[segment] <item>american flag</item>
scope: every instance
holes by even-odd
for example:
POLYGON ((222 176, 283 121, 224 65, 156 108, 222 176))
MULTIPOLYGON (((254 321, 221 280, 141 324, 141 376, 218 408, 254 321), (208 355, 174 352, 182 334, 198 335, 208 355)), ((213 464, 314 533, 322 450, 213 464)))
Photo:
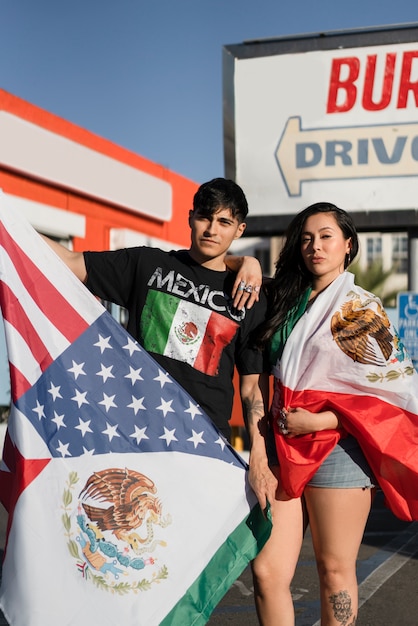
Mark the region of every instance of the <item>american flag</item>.
POLYGON ((115 321, 105 310, 101 316, 54 361, 32 387, 15 401, 16 407, 28 420, 43 439, 51 456, 59 458, 111 453, 172 451, 211 457, 242 467, 243 461, 231 451, 230 447, 196 403, 115 321))
MULTIPOLYGON (((0 197, 0 294, 10 366, 13 403, 3 456, 0 495, 9 513, 9 533, 0 594, 0 605, 12 626, 78 624, 80 614, 86 623, 164 624, 187 618, 183 623, 205 624, 212 609, 269 535, 270 527, 260 516, 255 499, 247 483, 245 462, 239 457, 192 398, 139 345, 69 271, 28 224, 8 210, 4 198, 0 197), (86 519, 82 491, 88 480, 113 470, 142 474, 153 486, 147 498, 173 522, 163 532, 162 515, 144 513, 143 526, 132 527, 135 531, 159 533, 158 549, 148 542, 139 553, 95 519, 86 519), (224 548, 230 537, 239 530, 244 552, 224 548), (199 602, 192 600, 194 587, 202 589, 202 577, 206 581, 199 602), (132 579, 133 568, 141 569, 142 578, 132 579), (138 595, 138 585, 149 590, 138 595), (123 594, 119 578, 125 576, 123 594)), ((93 498, 95 506, 113 508, 108 494, 93 498)))

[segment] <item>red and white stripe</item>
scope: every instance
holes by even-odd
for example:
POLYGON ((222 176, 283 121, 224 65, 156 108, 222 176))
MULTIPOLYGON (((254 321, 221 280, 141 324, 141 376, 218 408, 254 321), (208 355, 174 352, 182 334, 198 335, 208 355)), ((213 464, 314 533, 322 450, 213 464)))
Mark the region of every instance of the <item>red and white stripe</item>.
MULTIPOLYGON (((42 374, 65 349, 76 339, 103 313, 104 308, 87 290, 30 225, 27 221, 7 206, 7 198, 0 190, 0 302, 4 323, 10 370, 12 402, 16 402, 40 378, 42 374)), ((1 468, 1 500, 11 516, 14 504, 20 493, 49 459, 49 453, 41 438, 35 436, 31 425, 14 405, 4 444, 1 468), (31 459, 41 459, 41 463, 33 464, 33 470, 17 471, 28 454, 31 459)))
POLYGON ((45 370, 103 311, 103 307, 96 302, 66 266, 58 260, 55 254, 26 222, 10 212, 5 205, 4 196, 0 194, 0 299, 6 334, 11 375, 12 397, 14 402, 35 383, 45 370), (70 294, 69 298, 62 297, 62 293, 70 294), (86 297, 89 301, 86 307, 86 297), (84 311, 82 315, 77 311, 84 311))

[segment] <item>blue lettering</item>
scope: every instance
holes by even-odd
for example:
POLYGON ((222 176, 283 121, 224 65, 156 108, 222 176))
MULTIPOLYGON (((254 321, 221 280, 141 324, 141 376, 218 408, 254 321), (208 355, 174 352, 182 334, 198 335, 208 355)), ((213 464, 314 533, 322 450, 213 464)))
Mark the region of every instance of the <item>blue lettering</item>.
POLYGON ((385 144, 385 138, 362 138, 357 140, 357 146, 348 140, 334 140, 326 141, 324 146, 316 142, 304 142, 296 144, 296 169, 312 168, 320 164, 324 154, 325 164, 328 167, 334 167, 340 165, 349 167, 354 164, 363 165, 369 165, 369 156, 370 146, 373 146, 378 162, 384 165, 391 165, 400 163, 403 157, 408 141, 411 141, 411 155, 413 160, 418 162, 418 135, 410 139, 406 136, 398 136, 395 140, 393 147, 390 151, 385 144), (352 151, 357 147, 357 153, 352 151), (355 164, 355 157, 357 161, 355 164))
POLYGON ((312 167, 320 163, 322 156, 322 151, 320 145, 316 143, 302 143, 300 144, 296 144, 296 167, 301 168, 312 167))
POLYGON ((326 155, 325 164, 328 166, 334 166, 336 163, 336 159, 338 156, 341 160, 342 164, 348 166, 352 165, 352 160, 349 154, 352 147, 352 143, 347 141, 326 141, 326 155))
POLYGON ((412 141, 411 150, 412 158, 416 161, 418 161, 418 137, 415 136, 412 141))
POLYGON ((368 164, 368 153, 369 145, 368 139, 361 139, 359 140, 358 141, 358 164, 368 164))
POLYGON ((385 146, 382 139, 374 138, 372 141, 375 151, 377 157, 380 163, 385 164, 392 164, 397 163, 401 160, 402 154, 408 137, 397 137, 395 143, 392 155, 389 156, 385 146))

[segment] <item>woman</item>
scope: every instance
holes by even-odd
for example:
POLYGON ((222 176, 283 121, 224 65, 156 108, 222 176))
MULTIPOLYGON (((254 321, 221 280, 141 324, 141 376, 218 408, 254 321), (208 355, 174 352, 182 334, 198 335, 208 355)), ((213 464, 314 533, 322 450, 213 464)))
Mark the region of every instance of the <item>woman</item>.
POLYGON ((273 518, 272 536, 253 564, 257 612, 262 626, 293 626, 294 612, 290 589, 303 537, 305 506, 309 520, 320 582, 321 626, 354 625, 357 619, 358 603, 356 560, 371 505, 374 486, 379 482, 395 514, 404 519, 418 519, 418 377, 378 299, 354 284, 354 275, 345 271, 358 252, 358 239, 352 219, 346 212, 329 203, 317 203, 302 211, 292 222, 272 280, 268 288, 270 300, 269 315, 260 332, 260 343, 270 350, 275 381, 271 414, 272 428, 265 438, 274 439, 277 456, 269 453, 270 475, 261 442, 264 435, 262 422, 251 428, 250 480, 262 507, 269 501, 273 518))

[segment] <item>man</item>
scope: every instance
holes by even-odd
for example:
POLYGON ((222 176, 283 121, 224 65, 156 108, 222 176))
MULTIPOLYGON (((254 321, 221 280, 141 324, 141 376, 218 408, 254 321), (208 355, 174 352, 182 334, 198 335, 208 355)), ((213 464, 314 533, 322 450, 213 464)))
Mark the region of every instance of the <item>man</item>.
POLYGON ((96 296, 125 307, 129 315, 127 329, 170 375, 184 387, 226 437, 230 436, 229 422, 233 399, 233 386, 232 381, 235 363, 241 377, 241 394, 246 414, 257 404, 260 413, 260 392, 258 386, 258 376, 263 370, 262 355, 251 346, 251 333, 264 318, 265 302, 262 295, 256 306, 252 306, 259 297, 261 274, 253 270, 252 261, 247 261, 244 270, 237 274, 233 272, 241 267, 243 258, 226 256, 231 243, 243 235, 248 207, 243 190, 234 182, 220 177, 200 185, 193 199, 193 208, 188 215, 191 232, 191 243, 188 250, 165 252, 156 248, 138 247, 112 251, 75 253, 47 239, 49 244, 96 296), (245 275, 247 283, 240 279, 245 275))

